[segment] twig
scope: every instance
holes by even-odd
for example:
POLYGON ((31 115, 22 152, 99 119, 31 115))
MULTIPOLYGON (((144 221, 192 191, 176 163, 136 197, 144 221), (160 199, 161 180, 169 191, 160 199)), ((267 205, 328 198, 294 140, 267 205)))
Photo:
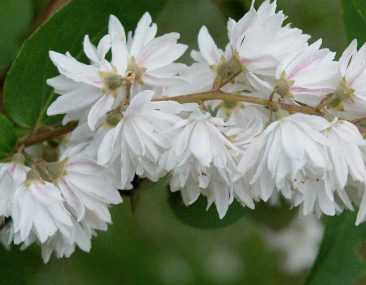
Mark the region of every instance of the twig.
POLYGON ((292 113, 299 112, 309 114, 318 115, 322 115, 322 112, 321 112, 315 108, 307 106, 301 106, 283 103, 278 102, 274 102, 270 100, 255 97, 233 93, 226 93, 222 91, 211 91, 207 92, 197 93, 193 94, 180 96, 169 97, 165 97, 153 99, 153 101, 175 101, 181 103, 199 103, 204 101, 215 100, 220 100, 232 102, 245 102, 264 106, 268 106, 270 108, 276 108, 277 105, 280 105, 282 109, 284 109, 292 113))
POLYGON ((42 130, 31 135, 22 141, 19 142, 19 146, 30 146, 36 144, 63 136, 73 131, 76 127, 78 123, 76 122, 71 122, 66 125, 52 130, 42 131, 42 130))

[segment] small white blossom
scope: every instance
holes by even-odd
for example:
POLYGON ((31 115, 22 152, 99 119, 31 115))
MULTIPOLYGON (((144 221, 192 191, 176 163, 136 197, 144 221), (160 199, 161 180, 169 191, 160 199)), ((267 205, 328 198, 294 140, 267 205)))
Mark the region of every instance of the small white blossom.
POLYGON ((227 51, 233 51, 237 53, 244 68, 244 79, 256 90, 261 89, 264 87, 270 89, 274 76, 276 68, 281 61, 286 57, 297 52, 305 47, 310 37, 304 34, 298 29, 292 28, 288 25, 282 26, 286 18, 282 11, 276 13, 277 3, 278 2, 267 0, 256 10, 253 5, 247 14, 237 22, 232 19, 228 20, 228 30, 230 45, 227 51))
POLYGON ((220 217, 222 219, 233 199, 232 186, 233 178, 237 173, 236 169, 235 152, 239 152, 239 149, 225 136, 224 132, 225 124, 222 119, 212 117, 207 113, 203 113, 197 110, 186 119, 178 122, 169 132, 169 136, 171 139, 171 147, 163 156, 161 163, 165 170, 171 171, 171 176, 170 186, 172 191, 181 191, 184 203, 189 206, 196 201, 201 193, 208 197, 209 205, 215 202, 220 217))
POLYGON ((298 54, 288 56, 277 68, 276 74, 277 84, 277 91, 281 96, 291 98, 299 102, 315 107, 328 95, 334 92, 337 86, 338 80, 338 76, 337 71, 338 63, 334 61, 335 53, 331 52, 327 49, 321 49, 321 39, 304 49, 300 50, 298 54))
POLYGON ((120 121, 108 130, 100 144, 97 155, 99 164, 104 165, 108 165, 116 171, 119 178, 119 189, 131 189, 134 176, 137 175, 156 181, 162 176, 162 170, 157 166, 162 153, 168 146, 168 139, 161 134, 181 119, 174 113, 178 113, 183 110, 183 106, 175 102, 151 102, 154 92, 150 91, 143 91, 135 96, 126 110, 120 113, 120 121))
POLYGON ((26 180, 22 185, 18 186, 14 194, 13 203, 11 214, 14 234, 14 243, 18 244, 32 240, 35 236, 40 243, 44 243, 45 242, 59 231, 70 231, 72 224, 71 216, 64 206, 64 201, 58 188, 51 183, 41 180, 41 178, 33 177, 28 177, 33 175, 31 169, 26 180))
POLYGON ((62 173, 57 179, 55 183, 60 190, 66 204, 67 209, 70 211, 78 222, 82 222, 94 229, 104 230, 107 228, 106 224, 111 222, 111 216, 108 209, 109 206, 121 203, 122 201, 121 197, 113 183, 114 181, 107 171, 92 160, 77 154, 80 148, 77 147, 66 150, 59 163, 62 173))
POLYGON ((314 211, 319 208, 324 213, 328 215, 334 215, 336 210, 333 194, 330 183, 326 177, 326 172, 329 168, 329 159, 326 151, 324 148, 328 143, 326 138, 320 131, 324 129, 328 126, 327 120, 316 116, 300 114, 295 114, 283 118, 273 123, 255 140, 252 143, 244 154, 240 162, 239 167, 244 175, 249 179, 250 183, 259 197, 266 201, 276 192, 282 193, 284 197, 290 200, 294 199, 294 195, 301 194, 302 199, 303 213, 306 215, 314 211))
MULTIPOLYGON (((127 43, 129 55, 129 72, 135 72, 136 83, 146 86, 144 89, 151 89, 154 87, 163 87, 175 84, 180 83, 181 79, 177 77, 177 73, 185 66, 174 62, 184 54, 187 49, 186 45, 176 43, 180 37, 180 33, 170 33, 157 37, 156 38, 157 29, 157 25, 153 23, 149 13, 145 13, 138 23, 133 35, 130 31, 128 42, 127 43)), ((117 32, 122 31, 121 26, 116 23, 113 24, 120 27, 115 31, 117 32)))
POLYGON ((332 166, 332 170, 329 174, 334 183, 334 187, 336 192, 343 203, 348 209, 353 210, 351 202, 348 197, 347 190, 352 191, 352 187, 360 190, 358 191, 362 193, 366 185, 366 170, 363 151, 365 151, 366 143, 356 126, 349 122, 342 120, 335 120, 323 132, 328 139, 329 144, 327 148, 332 166))
POLYGON ((97 48, 92 45, 87 36, 84 41, 84 51, 92 64, 87 65, 76 60, 69 54, 64 55, 53 51, 50 52, 50 57, 61 75, 52 79, 48 80, 48 84, 53 87, 60 96, 52 103, 48 110, 48 115, 76 113, 86 109, 89 127, 94 130, 104 115, 126 99, 126 89, 134 89, 137 85, 141 88, 154 87, 163 87, 181 80, 177 76, 177 67, 174 63, 185 51, 188 47, 177 43, 180 36, 177 32, 154 38, 157 31, 156 24, 152 24, 150 15, 146 13, 139 22, 133 36, 127 41, 123 26, 115 16, 111 16, 109 22, 109 35, 103 37, 97 48), (112 56, 111 63, 105 59, 106 55, 111 48, 112 56))

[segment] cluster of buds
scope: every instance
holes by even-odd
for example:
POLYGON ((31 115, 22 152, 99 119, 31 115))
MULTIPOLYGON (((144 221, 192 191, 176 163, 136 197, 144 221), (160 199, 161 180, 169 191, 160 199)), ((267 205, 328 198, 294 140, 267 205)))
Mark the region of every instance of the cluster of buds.
POLYGON ((208 208, 214 204, 221 219, 235 200, 254 210, 256 202, 283 199, 292 207, 299 207, 302 214, 335 215, 347 209, 358 208, 357 225, 366 219, 366 143, 358 125, 366 115, 366 45, 358 50, 354 40, 337 61, 333 52, 321 46, 321 39, 310 44, 310 36, 286 23, 286 16, 277 10, 276 3, 267 0, 257 10, 253 5, 245 16, 238 21, 229 18, 227 26, 229 41, 224 50, 219 49, 205 26, 198 33, 198 51, 190 52, 194 63, 189 65, 176 62, 187 51, 187 46, 179 43, 179 33, 171 33, 157 36, 157 27, 147 12, 140 20, 134 32, 126 32, 118 19, 112 15, 109 20, 108 32, 96 46, 85 35, 84 50, 89 62, 84 64, 67 54, 50 51, 50 58, 61 74, 46 81, 59 96, 49 107, 48 115, 64 114, 63 124, 70 133, 60 145, 58 159, 50 161, 33 157, 26 148, 0 166, 0 214, 10 221, 1 232, 6 244, 20 244, 25 247, 35 242, 41 245, 46 262, 53 252, 59 257, 68 256, 78 247, 87 252, 90 248, 90 239, 100 230, 105 230, 111 221, 109 206, 122 202, 118 191, 131 190, 135 176, 155 181, 168 175, 170 191, 180 191, 184 204, 190 206, 201 196, 207 197, 208 208))

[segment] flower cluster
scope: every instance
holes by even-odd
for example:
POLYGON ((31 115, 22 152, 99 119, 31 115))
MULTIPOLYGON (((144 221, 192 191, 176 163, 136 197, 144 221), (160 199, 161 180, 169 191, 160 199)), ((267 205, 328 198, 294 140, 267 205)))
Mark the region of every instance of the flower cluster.
POLYGON ((20 244, 25 247, 35 242, 41 244, 45 261, 53 252, 60 257, 70 255, 77 246, 83 250, 89 251, 91 238, 100 230, 105 230, 111 219, 108 207, 121 202, 118 191, 131 190, 136 176, 156 181, 168 175, 171 191, 180 191, 184 203, 189 206, 201 196, 207 197, 208 207, 214 204, 220 218, 224 217, 230 206, 235 200, 254 210, 256 201, 285 199, 291 207, 300 207, 302 214, 335 215, 346 209, 359 208, 357 225, 366 219, 366 143, 357 125, 366 115, 366 45, 358 50, 356 41, 352 42, 337 62, 331 50, 322 47, 322 40, 310 41, 310 36, 286 23, 286 16, 277 10, 276 3, 267 0, 257 10, 253 4, 248 13, 238 21, 229 18, 227 26, 229 40, 224 50, 219 49, 207 28, 202 27, 198 35, 198 50, 190 52, 194 63, 189 66, 176 61, 187 51, 187 46, 178 43, 180 34, 172 33, 157 36, 157 27, 148 13, 144 14, 134 31, 126 33, 120 21, 114 16, 109 18, 108 32, 95 47, 86 35, 83 44, 88 63, 81 63, 69 53, 50 52, 50 58, 61 74, 46 81, 59 96, 49 107, 48 115, 64 114, 63 125, 76 120, 78 125, 60 146, 59 160, 31 159, 29 154, 17 153, 11 161, 4 162, 0 167, 0 215, 10 220, 1 233, 7 244, 20 244))

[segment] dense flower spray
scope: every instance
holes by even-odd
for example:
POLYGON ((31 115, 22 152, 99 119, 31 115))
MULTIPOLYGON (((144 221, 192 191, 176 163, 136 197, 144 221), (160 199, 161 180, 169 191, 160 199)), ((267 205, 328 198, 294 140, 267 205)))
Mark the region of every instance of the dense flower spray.
POLYGON ((84 63, 69 55, 50 50, 50 57, 60 74, 46 81, 59 96, 48 108, 48 115, 64 114, 65 130, 73 131, 60 143, 56 158, 36 157, 24 144, 13 157, 0 165, 0 215, 7 221, 1 232, 2 240, 8 245, 14 244, 26 247, 34 243, 41 244, 44 261, 48 261, 53 253, 58 257, 70 256, 77 246, 86 252, 90 250, 92 237, 100 230, 106 230, 111 221, 109 206, 123 202, 119 192, 132 190, 135 177, 156 181, 167 175, 170 191, 180 192, 185 205, 190 206, 201 196, 206 197, 208 206, 215 205, 219 217, 223 218, 235 200, 244 206, 254 209, 257 201, 273 201, 281 197, 292 207, 299 207, 302 214, 335 215, 345 210, 359 209, 357 225, 366 220, 366 174, 365 155, 366 143, 358 124, 366 115, 366 46, 357 49, 357 42, 353 41, 337 62, 335 53, 322 47, 322 40, 309 42, 310 36, 284 22, 287 18, 282 11, 278 11, 276 2, 267 0, 257 9, 252 5, 247 14, 237 21, 229 18, 227 26, 229 41, 223 49, 219 48, 205 26, 200 29, 198 36, 198 50, 190 52, 194 63, 189 66, 176 61, 187 51, 187 46, 178 42, 180 37, 177 32, 157 36, 157 27, 147 12, 143 15, 134 31, 126 33, 123 26, 115 16, 110 16, 107 33, 95 47, 87 35, 82 44, 88 62, 84 63))

